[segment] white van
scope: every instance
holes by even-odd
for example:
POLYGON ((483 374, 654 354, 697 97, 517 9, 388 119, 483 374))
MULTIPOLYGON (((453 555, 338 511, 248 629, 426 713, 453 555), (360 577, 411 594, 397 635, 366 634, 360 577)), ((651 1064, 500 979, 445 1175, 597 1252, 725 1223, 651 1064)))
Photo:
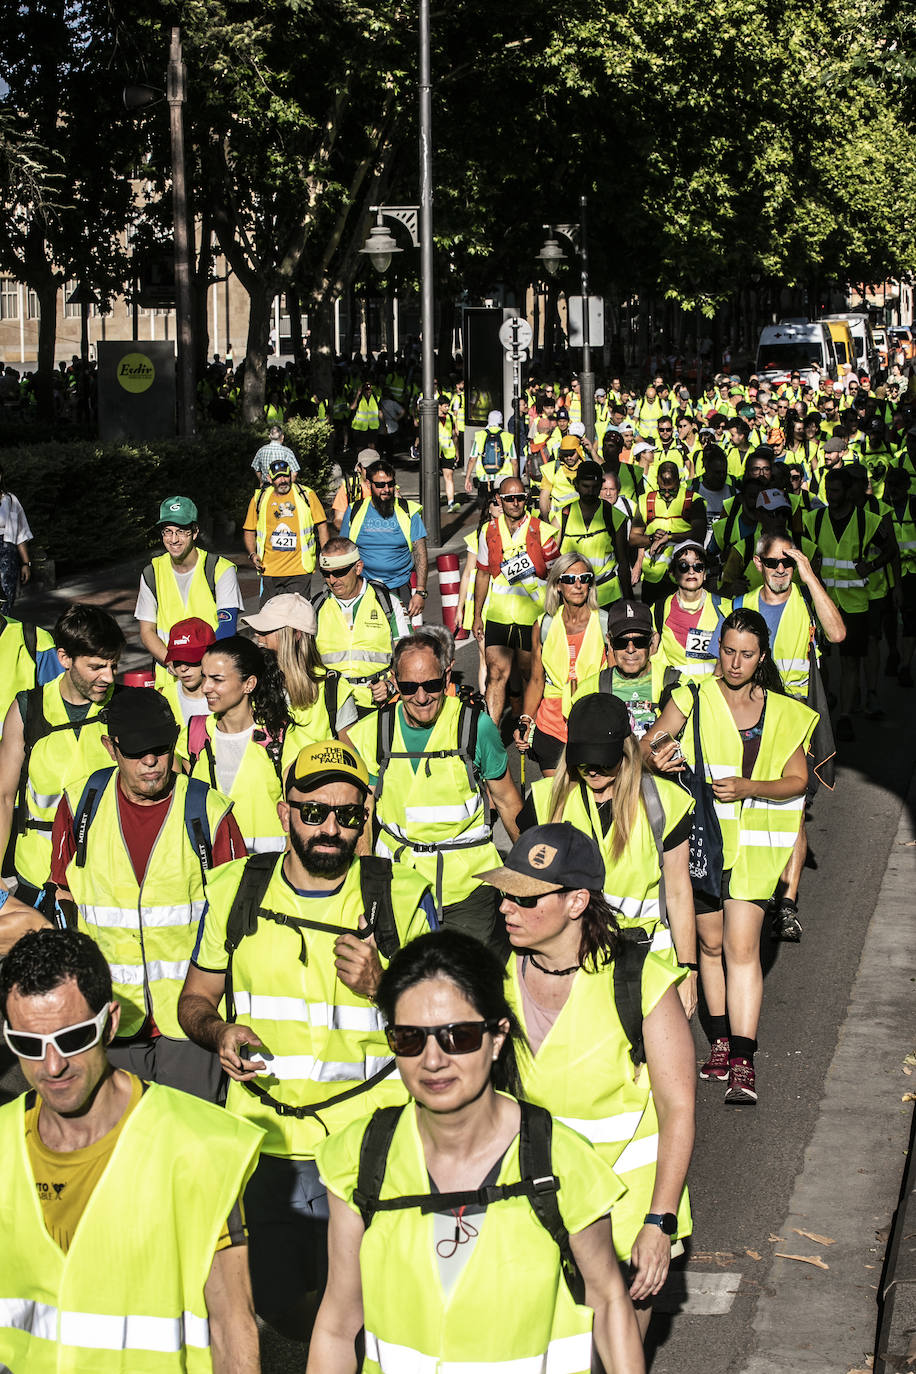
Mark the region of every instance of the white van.
POLYGON ((822 318, 828 320, 845 321, 851 331, 855 353, 853 364, 857 373, 866 373, 874 384, 878 379, 880 367, 879 355, 868 317, 861 312, 846 312, 827 315, 822 318))
POLYGON ((757 350, 756 371, 759 378, 778 384, 788 381, 793 371, 799 371, 804 381, 816 386, 821 375, 825 373, 833 380, 837 380, 837 362, 833 343, 827 326, 820 321, 798 320, 786 320, 762 328, 757 350))

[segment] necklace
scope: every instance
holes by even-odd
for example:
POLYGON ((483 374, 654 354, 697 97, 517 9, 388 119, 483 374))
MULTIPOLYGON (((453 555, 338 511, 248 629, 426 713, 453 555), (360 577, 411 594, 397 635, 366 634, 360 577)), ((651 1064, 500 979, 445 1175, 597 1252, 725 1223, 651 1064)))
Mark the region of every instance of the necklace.
POLYGON ((539 971, 545 974, 558 977, 565 976, 576 973, 581 966, 578 964, 562 969, 551 969, 544 966, 539 963, 533 954, 529 952, 528 957, 532 965, 539 971))
POLYGON ((705 604, 706 594, 705 589, 701 589, 701 594, 697 601, 692 604, 687 604, 683 599, 679 589, 676 593, 676 598, 681 609, 689 613, 694 612, 705 604))

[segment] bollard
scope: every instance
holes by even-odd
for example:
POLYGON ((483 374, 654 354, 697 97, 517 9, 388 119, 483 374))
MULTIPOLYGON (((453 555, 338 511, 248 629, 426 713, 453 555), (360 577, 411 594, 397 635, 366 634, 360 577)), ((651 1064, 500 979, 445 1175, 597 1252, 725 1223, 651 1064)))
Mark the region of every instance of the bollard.
POLYGON ((459 628, 457 622, 457 609, 461 577, 458 554, 442 554, 437 557, 437 563, 442 609, 442 623, 453 633, 459 628))

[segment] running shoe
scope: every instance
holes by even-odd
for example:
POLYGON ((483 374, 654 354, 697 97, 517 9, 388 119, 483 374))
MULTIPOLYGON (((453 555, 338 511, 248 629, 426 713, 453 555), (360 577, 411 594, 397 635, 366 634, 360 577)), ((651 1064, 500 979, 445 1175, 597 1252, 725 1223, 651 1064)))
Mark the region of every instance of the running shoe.
POLYGON ((729 1042, 727 1038, 718 1038, 711 1045, 709 1057, 699 1070, 700 1079, 710 1081, 726 1081, 729 1076, 729 1042))
POLYGON ((724 1100, 727 1105, 754 1105, 757 1101, 757 1093, 755 1089, 755 1072, 753 1064, 747 1059, 730 1059, 728 1070, 728 1087, 724 1100))
POLYGON ((802 929, 798 916, 797 904, 789 898, 781 898, 773 904, 771 934, 774 940, 797 943, 801 941, 802 929))

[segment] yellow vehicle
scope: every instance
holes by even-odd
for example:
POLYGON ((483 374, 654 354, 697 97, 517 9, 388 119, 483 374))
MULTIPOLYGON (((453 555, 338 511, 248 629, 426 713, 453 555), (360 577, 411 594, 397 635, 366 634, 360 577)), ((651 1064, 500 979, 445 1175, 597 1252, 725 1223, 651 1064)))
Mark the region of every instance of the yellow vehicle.
POLYGON ((826 318, 824 321, 829 331, 834 344, 837 361, 838 370, 841 376, 845 375, 856 366, 856 352, 849 323, 844 319, 836 319, 826 318))

